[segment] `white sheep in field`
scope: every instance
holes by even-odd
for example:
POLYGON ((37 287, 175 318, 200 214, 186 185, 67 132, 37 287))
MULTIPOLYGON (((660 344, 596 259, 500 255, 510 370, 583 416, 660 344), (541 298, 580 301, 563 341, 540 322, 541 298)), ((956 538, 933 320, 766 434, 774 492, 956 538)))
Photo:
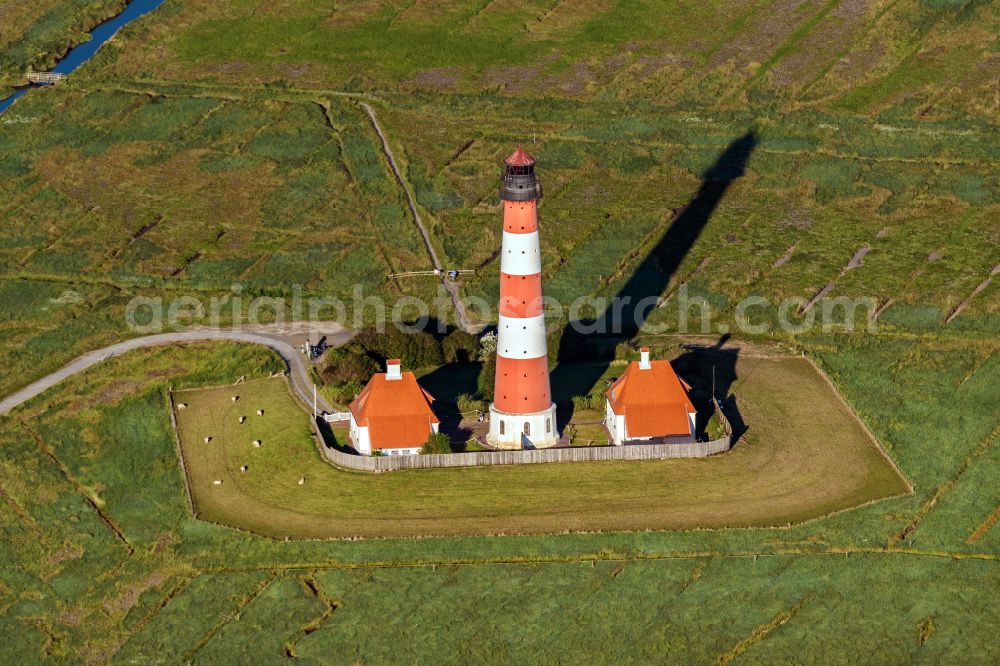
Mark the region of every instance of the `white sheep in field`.
POLYGON ((245 422, 246 418, 246 416, 240 416, 239 419, 239 423, 241 424, 245 422))
POLYGON ((219 479, 217 479, 213 481, 213 485, 222 485, 223 481, 219 479))
POLYGON ((178 403, 177 408, 180 409, 185 409, 187 408, 187 404, 185 403, 178 403))
POLYGON ((259 416, 263 416, 264 412, 264 410, 262 409, 258 409, 257 411, 257 415, 259 416))
POLYGON ((245 473, 247 471, 248 467, 247 465, 244 465, 240 467, 240 469, 241 473, 245 473))
POLYGON ((305 480, 304 477, 300 477, 300 478, 298 481, 298 485, 304 485, 305 480))
POLYGON ((212 437, 211 436, 207 436, 205 437, 204 438, 204 443, 209 443, 212 439, 212 437))
POLYGON ((239 396, 238 395, 234 395, 231 399, 234 403, 238 401, 239 400, 239 396))
POLYGON ((260 448, 262 444, 261 440, 254 440, 253 442, 253 446, 256 448, 260 448))

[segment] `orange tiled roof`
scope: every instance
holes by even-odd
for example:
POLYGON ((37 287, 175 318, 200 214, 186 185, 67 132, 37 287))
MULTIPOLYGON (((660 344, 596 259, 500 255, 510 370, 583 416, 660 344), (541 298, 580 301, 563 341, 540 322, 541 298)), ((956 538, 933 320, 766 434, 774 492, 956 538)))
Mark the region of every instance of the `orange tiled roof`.
POLYGON ((686 393, 691 388, 677 376, 668 360, 655 360, 650 362, 650 369, 641 370, 638 362, 633 360, 622 375, 606 393, 613 412, 625 416, 625 427, 629 437, 658 437, 690 434, 690 423, 687 415, 696 411, 686 393))
POLYGON ((376 449, 401 448, 411 448, 419 446, 426 442, 431 431, 431 426, 439 421, 430 406, 434 398, 418 384, 412 372, 402 372, 399 380, 388 380, 385 373, 375 374, 351 405, 350 410, 359 427, 368 427, 371 446, 376 449))

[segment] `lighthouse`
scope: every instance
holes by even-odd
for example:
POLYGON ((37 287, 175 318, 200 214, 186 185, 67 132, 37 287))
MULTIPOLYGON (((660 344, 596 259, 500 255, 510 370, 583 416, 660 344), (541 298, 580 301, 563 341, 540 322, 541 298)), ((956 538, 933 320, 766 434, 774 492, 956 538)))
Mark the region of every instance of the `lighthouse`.
POLYGON ((489 442, 497 447, 511 449, 549 447, 557 442, 556 409, 551 396, 541 282, 541 260, 537 208, 542 192, 535 171, 535 160, 520 146, 505 160, 500 195, 503 205, 503 227, 500 272, 500 293, 494 402, 490 406, 489 442))

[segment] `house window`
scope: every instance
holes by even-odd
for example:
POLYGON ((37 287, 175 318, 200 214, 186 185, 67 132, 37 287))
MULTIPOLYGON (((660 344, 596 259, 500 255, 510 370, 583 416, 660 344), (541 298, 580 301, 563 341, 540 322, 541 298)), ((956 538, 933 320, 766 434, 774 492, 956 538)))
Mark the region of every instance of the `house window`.
POLYGON ((547 416, 545 423, 545 432, 546 434, 550 434, 552 430, 551 429, 551 418, 547 416))
POLYGON ((502 437, 505 433, 505 422, 501 420, 499 424, 499 433, 502 437))
POLYGON ((530 427, 530 423, 525 421, 523 429, 523 434, 530 437, 531 436, 530 427))

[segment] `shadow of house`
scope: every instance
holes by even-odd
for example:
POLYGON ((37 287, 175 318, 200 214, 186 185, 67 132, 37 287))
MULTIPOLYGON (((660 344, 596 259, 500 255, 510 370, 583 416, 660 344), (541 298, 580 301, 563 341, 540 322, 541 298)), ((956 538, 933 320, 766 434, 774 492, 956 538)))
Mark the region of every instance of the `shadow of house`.
MULTIPOLYGON (((702 184, 690 203, 677 211, 670 225, 612 300, 610 306, 594 321, 570 321, 560 335, 558 359, 560 363, 552 372, 553 393, 561 392, 556 387, 571 378, 575 386, 592 386, 609 367, 611 356, 605 353, 606 362, 589 363, 584 377, 577 368, 572 370, 573 378, 568 377, 563 362, 598 356, 601 340, 622 341, 634 338, 658 303, 670 281, 693 246, 732 183, 743 175, 748 161, 758 142, 752 130, 729 144, 702 176, 702 184)), ((573 416, 570 408, 568 418, 573 416)))
POLYGON ((684 345, 685 352, 673 361, 674 370, 692 386, 690 396, 698 412, 696 432, 699 437, 704 437, 708 421, 714 411, 711 401, 712 394, 719 400, 721 409, 732 427, 732 442, 734 446, 747 429, 731 390, 738 377, 737 366, 740 351, 739 347, 725 347, 730 335, 723 335, 713 346, 697 345, 684 345))
POLYGON ((420 385, 434 396, 435 400, 431 406, 440 421, 439 431, 451 437, 453 450, 459 449, 474 435, 474 431, 462 425, 462 414, 458 411, 457 398, 462 394, 476 395, 478 379, 483 364, 478 363, 455 363, 443 365, 419 379, 420 385))

